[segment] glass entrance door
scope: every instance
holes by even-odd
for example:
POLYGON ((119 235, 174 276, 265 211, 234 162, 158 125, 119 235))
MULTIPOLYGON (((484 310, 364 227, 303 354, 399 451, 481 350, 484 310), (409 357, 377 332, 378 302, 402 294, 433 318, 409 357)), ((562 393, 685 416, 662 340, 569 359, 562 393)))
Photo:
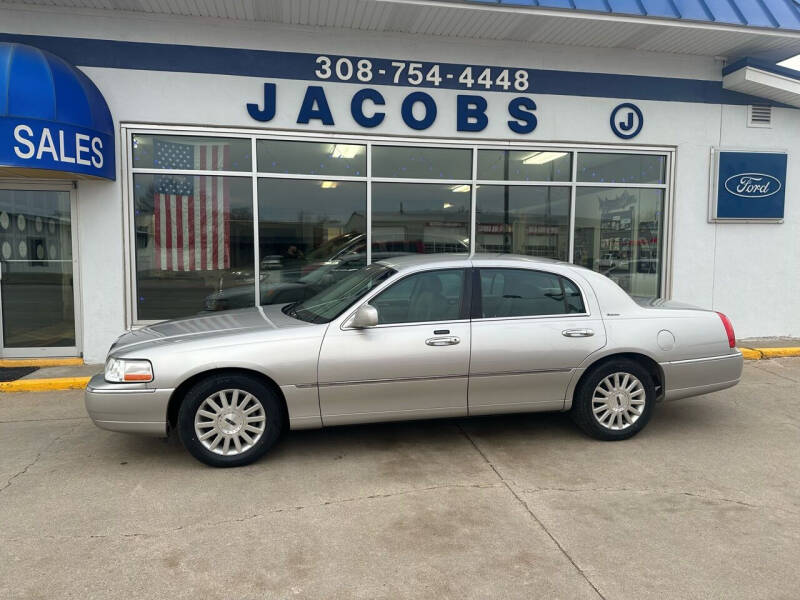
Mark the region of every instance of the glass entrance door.
POLYGON ((41 186, 45 189, 25 185, 13 186, 0 183, 0 356, 10 357, 39 356, 78 356, 76 325, 76 294, 73 272, 73 229, 71 220, 73 197, 71 190, 41 186))

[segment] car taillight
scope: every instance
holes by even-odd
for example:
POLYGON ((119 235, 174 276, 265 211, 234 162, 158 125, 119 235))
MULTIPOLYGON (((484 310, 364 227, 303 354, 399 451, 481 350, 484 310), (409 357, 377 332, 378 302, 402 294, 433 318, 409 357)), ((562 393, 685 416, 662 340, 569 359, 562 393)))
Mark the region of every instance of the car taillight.
POLYGON ((730 320, 726 315, 722 313, 717 311, 725 329, 728 339, 729 347, 734 348, 736 344, 734 329, 730 320))

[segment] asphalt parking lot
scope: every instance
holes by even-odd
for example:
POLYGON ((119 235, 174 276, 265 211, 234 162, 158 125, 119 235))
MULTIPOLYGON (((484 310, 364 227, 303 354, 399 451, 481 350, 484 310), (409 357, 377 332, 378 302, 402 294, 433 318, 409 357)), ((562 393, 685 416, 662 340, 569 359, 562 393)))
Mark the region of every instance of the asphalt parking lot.
POLYGON ((578 432, 565 415, 526 415, 363 426, 290 433, 271 455, 254 465, 234 470, 213 470, 195 461, 176 443, 96 430, 84 413, 81 392, 6 394, 0 397, 0 598, 221 598, 522 598, 529 599, 798 598, 800 579, 800 358, 746 362, 743 382, 733 390, 659 406, 646 431, 630 441, 612 444, 592 441, 578 432))

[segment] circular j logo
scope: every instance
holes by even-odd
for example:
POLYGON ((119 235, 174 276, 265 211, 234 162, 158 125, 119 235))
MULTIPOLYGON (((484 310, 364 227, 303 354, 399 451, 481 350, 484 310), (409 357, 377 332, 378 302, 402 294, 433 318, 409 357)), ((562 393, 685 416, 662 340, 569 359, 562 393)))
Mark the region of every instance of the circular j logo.
POLYGON ((611 113, 610 123, 612 130, 617 137, 624 139, 630 139, 636 136, 640 133, 643 126, 644 120, 642 112, 639 107, 631 103, 624 103, 617 106, 611 113))

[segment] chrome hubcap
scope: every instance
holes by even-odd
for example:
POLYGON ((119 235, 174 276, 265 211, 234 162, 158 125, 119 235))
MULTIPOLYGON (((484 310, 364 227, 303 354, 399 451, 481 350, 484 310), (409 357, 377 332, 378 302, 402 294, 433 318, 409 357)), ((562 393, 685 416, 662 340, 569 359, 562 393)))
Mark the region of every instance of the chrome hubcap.
POLYGON ((631 426, 640 418, 643 413, 646 401, 646 393, 641 381, 632 374, 622 372, 618 372, 605 377, 596 387, 592 396, 592 409, 594 417, 603 427, 613 430, 624 430, 631 426))
POLYGON ((236 455, 247 451, 256 444, 265 431, 266 423, 265 411, 260 401, 250 393, 240 389, 228 389, 214 393, 202 402, 196 413, 194 422, 196 437, 208 450, 221 455, 236 455))

